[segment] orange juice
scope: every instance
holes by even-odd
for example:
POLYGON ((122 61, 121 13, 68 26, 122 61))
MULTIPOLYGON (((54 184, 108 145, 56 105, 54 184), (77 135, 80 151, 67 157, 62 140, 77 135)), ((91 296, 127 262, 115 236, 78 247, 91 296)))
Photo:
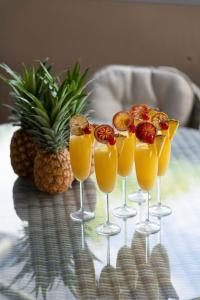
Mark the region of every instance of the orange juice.
POLYGON ((90 173, 91 162, 92 150, 92 142, 90 134, 86 134, 84 135, 78 136, 72 135, 70 138, 69 148, 70 152, 70 157, 72 168, 73 173, 75 178, 80 181, 83 181, 88 178, 88 177, 90 173))
POLYGON ((157 150, 155 144, 151 144, 143 143, 138 141, 136 142, 135 155, 135 160, 136 174, 138 183, 143 190, 149 191, 153 186, 155 182, 157 176, 158 168, 158 159, 157 150))
POLYGON ((168 133, 164 133, 166 134, 166 138, 164 142, 163 148, 160 155, 158 163, 158 176, 163 176, 166 172, 167 171, 170 159, 171 149, 171 144, 170 140, 169 135, 168 133))
POLYGON ((115 139, 117 139, 117 143, 116 143, 118 151, 118 174, 121 176, 125 177, 129 175, 130 175, 131 171, 132 171, 134 159, 135 145, 135 135, 133 134, 128 135, 130 136, 126 136, 122 137, 122 142, 118 141, 121 137, 115 139))
POLYGON ((112 192, 113 189, 115 185, 117 173, 117 169, 118 157, 116 145, 111 146, 109 145, 102 144, 98 144, 95 149, 94 154, 95 170, 97 182, 99 187, 102 192, 108 193, 112 192))

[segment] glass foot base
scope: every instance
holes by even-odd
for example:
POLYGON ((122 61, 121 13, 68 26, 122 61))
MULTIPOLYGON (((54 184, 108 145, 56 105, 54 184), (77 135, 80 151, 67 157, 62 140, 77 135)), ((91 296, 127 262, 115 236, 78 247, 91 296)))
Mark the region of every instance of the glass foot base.
MULTIPOLYGON (((137 191, 133 193, 128 195, 128 199, 131 201, 133 201, 139 204, 141 204, 147 201, 148 199, 148 193, 144 191, 140 190, 137 191)), ((149 199, 150 201, 151 197, 149 194, 149 199)))
POLYGON ((154 205, 156 206, 151 206, 149 210, 150 214, 151 215, 157 217, 162 217, 170 215, 172 212, 171 208, 167 206, 163 205, 154 205))
POLYGON ((128 218, 133 217, 137 215, 137 213, 136 209, 133 208, 128 206, 121 206, 123 207, 118 207, 113 210, 113 215, 120 218, 128 218))
POLYGON ((81 222, 88 221, 94 218, 95 216, 93 212, 84 211, 80 210, 77 211, 72 213, 71 212, 70 216, 73 221, 81 222))
POLYGON ((121 229, 118 225, 111 223, 107 224, 101 224, 96 227, 96 233, 100 235, 109 236, 118 234, 121 230, 121 229))
POLYGON ((160 231, 160 227, 159 224, 152 222, 148 221, 144 221, 146 222, 138 223, 136 225, 136 231, 142 234, 147 235, 153 234, 158 232, 160 231))

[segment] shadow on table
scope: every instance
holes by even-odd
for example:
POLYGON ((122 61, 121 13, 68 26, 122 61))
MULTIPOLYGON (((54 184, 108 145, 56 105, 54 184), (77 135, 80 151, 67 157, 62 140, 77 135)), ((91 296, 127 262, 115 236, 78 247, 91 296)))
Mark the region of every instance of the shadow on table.
MULTIPOLYGON (((107 263, 102 269, 98 282, 95 274, 94 261, 99 259, 90 251, 85 238, 85 226, 89 227, 91 223, 78 223, 71 221, 69 214, 79 208, 79 186, 77 182, 73 182, 73 187, 65 193, 53 195, 44 194, 38 191, 31 181, 19 178, 15 183, 13 189, 13 195, 15 210, 20 219, 24 221, 24 236, 15 245, 15 258, 8 267, 12 268, 19 266, 11 283, 1 287, 1 294, 6 296, 10 299, 50 299, 77 299, 90 300, 94 299, 107 300, 117 299, 124 300, 151 300, 179 299, 170 279, 170 269, 167 251, 162 244, 156 244, 150 254, 149 245, 149 238, 134 232, 131 247, 127 246, 126 241, 123 247, 119 249, 116 263, 116 267, 110 264, 110 244, 113 238, 107 238, 107 263)), ((95 211, 96 201, 96 189, 93 181, 89 179, 85 184, 85 207, 91 211, 95 211)))
MULTIPOLYGON (((14 206, 18 217, 26 223, 24 227, 24 236, 15 245, 17 254, 14 261, 12 262, 12 266, 23 266, 7 288, 3 289, 2 293, 12 299, 14 295, 13 287, 25 284, 22 290, 28 291, 32 294, 35 293, 36 298, 48 299, 49 292, 55 292, 58 288, 61 299, 66 297, 70 292, 72 298, 91 299, 96 298, 96 283, 93 259, 96 259, 89 249, 85 240, 84 226, 80 223, 72 222, 69 215, 72 212, 79 209, 79 184, 75 181, 72 188, 65 193, 52 195, 39 192, 35 187, 31 181, 19 177, 14 184, 13 191, 14 206), (69 290, 68 292, 65 287, 69 290)), ((84 184, 85 201, 84 205, 87 210, 95 211, 96 202, 96 189, 92 180, 88 179, 84 184)), ((20 294, 18 299, 23 299, 22 294, 20 294)))

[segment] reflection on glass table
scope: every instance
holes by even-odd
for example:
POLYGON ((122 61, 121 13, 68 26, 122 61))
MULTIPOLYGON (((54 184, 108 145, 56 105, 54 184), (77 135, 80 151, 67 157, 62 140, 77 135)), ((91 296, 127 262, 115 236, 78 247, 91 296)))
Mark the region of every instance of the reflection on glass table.
MULTIPOLYGON (((9 141, 12 131, 8 126, 5 134, 5 127, 0 125, 0 157, 2 166, 0 170, 0 189, 1 193, 0 202, 0 300, 20 299, 41 300, 70 299, 103 299, 102 293, 108 293, 110 299, 169 299, 191 300, 200 297, 200 242, 200 233, 199 229, 200 209, 199 201, 200 189, 200 154, 199 150, 200 140, 199 132, 192 130, 180 129, 173 143, 172 150, 172 160, 168 172, 163 180, 163 202, 171 207, 173 212, 170 216, 161 219, 161 232, 147 238, 135 232, 135 226, 140 217, 140 213, 134 218, 123 219, 115 218, 111 213, 111 221, 121 226, 121 231, 118 235, 108 238, 96 234, 95 229, 104 219, 104 203, 102 199, 102 193, 98 190, 93 177, 85 181, 84 192, 84 206, 88 211, 95 212, 95 218, 85 224, 73 222, 70 218, 70 214, 79 208, 79 186, 77 181, 73 182, 73 187, 63 194, 51 195, 39 192, 30 181, 15 177, 11 169, 8 155, 9 147, 9 141), (109 264, 111 272, 102 273, 109 264), (112 284, 112 289, 105 289, 112 284)), ((121 203, 121 180, 118 178, 116 186, 110 198, 110 212, 121 203)), ((131 192, 135 187, 133 175, 127 179, 127 192, 131 192)), ((152 192, 152 204, 156 203, 156 188, 152 192)), ((145 215, 145 203, 141 210, 141 220, 145 215)), ((151 218, 159 223, 157 218, 151 218)))

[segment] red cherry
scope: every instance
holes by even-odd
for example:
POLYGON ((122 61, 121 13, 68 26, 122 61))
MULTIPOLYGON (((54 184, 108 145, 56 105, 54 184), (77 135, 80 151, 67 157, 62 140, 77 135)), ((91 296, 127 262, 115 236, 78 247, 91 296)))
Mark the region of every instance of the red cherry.
POLYGON ((151 134, 147 136, 147 141, 149 144, 153 144, 155 136, 151 134))
POLYGON ((91 132, 91 128, 88 126, 86 126, 83 130, 84 133, 86 134, 90 134, 91 132))
POLYGON ((168 123, 164 121, 162 122, 160 122, 160 126, 162 130, 167 130, 169 127, 168 123))
POLYGON ((111 135, 107 138, 108 143, 111 145, 115 145, 116 141, 115 137, 111 135))
POLYGON ((130 133, 135 133, 135 125, 133 124, 131 125, 129 125, 128 130, 130 133))
POLYGON ((146 120, 145 121, 149 120, 149 117, 147 113, 145 112, 144 111, 141 115, 142 120, 146 120))

